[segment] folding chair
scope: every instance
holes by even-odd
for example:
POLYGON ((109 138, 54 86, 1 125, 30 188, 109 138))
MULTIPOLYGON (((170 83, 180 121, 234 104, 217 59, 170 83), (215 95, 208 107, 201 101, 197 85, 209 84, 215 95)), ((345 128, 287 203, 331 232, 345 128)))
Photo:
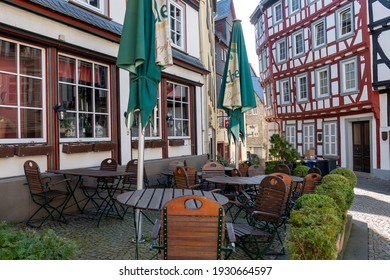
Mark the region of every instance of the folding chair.
POLYGON ((31 197, 33 202, 39 206, 37 210, 32 214, 26 223, 26 225, 33 227, 41 227, 46 220, 50 217, 55 220, 53 213, 57 213, 59 216, 59 220, 63 219, 63 222, 67 222, 63 214, 63 209, 65 205, 69 198, 70 192, 67 188, 67 191, 51 189, 52 186, 58 185, 65 182, 70 181, 70 179, 66 179, 51 183, 51 177, 42 177, 39 166, 36 162, 31 160, 27 160, 24 164, 24 171, 27 181, 26 185, 28 185, 31 197), (41 209, 45 210, 47 214, 43 218, 40 224, 37 226, 32 223, 32 221, 36 215, 40 212, 41 209), (59 197, 61 199, 58 203, 59 197))
POLYGON ((196 169, 186 166, 176 166, 176 169, 174 170, 175 188, 178 189, 197 189, 201 187, 202 186, 198 181, 198 177, 196 169))
MULTIPOLYGON (((221 176, 226 176, 225 172, 225 168, 221 163, 217 162, 206 162, 202 167, 202 172, 203 188, 207 190, 213 189, 212 188, 209 183, 204 181, 204 179, 209 178, 221 176)), ((213 186, 215 188, 220 186, 213 186)))
MULTIPOLYGON (((130 173, 126 177, 125 175, 122 181, 122 185, 118 190, 121 192, 133 190, 137 189, 137 185, 138 167, 138 159, 134 159, 129 161, 126 165, 126 167, 125 171, 130 173)), ((149 186, 149 181, 146 173, 145 166, 143 172, 144 172, 143 176, 144 188, 148 188, 149 186)))
POLYGON ((272 173, 284 173, 289 175, 291 174, 291 170, 290 169, 286 164, 279 163, 275 165, 272 171, 272 173))
POLYGON ((182 196, 171 200, 166 203, 161 211, 160 219, 156 221, 153 231, 151 248, 158 249, 161 253, 161 259, 207 260, 228 258, 235 248, 234 242, 235 240, 233 228, 231 224, 225 222, 225 213, 221 205, 217 202, 205 197, 195 196, 182 196), (228 238, 225 237, 225 229, 228 234, 228 238), (158 235, 160 238, 158 244, 154 243, 158 240, 158 235), (227 241, 230 240, 230 245, 227 241))

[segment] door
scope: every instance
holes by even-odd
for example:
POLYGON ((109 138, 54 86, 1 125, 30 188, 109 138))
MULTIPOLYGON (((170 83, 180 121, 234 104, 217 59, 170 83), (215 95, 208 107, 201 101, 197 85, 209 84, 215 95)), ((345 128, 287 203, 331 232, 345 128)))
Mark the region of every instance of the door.
POLYGON ((370 144, 369 121, 363 121, 361 122, 354 122, 353 125, 353 170, 356 171, 366 172, 370 173, 370 144))

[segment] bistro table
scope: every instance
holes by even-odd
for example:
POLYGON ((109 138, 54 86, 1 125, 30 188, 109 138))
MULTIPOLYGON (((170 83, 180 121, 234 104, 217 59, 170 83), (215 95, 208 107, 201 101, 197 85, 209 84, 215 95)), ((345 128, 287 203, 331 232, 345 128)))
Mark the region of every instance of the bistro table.
MULTIPOLYGON (((72 197, 79 211, 82 212, 79 202, 75 196, 76 189, 80 187, 83 181, 83 177, 89 177, 99 179, 118 178, 117 182, 112 185, 105 184, 104 188, 107 190, 107 199, 106 204, 104 208, 100 213, 98 221, 98 226, 103 215, 109 212, 113 207, 117 215, 123 220, 123 213, 122 215, 116 206, 115 194, 123 177, 130 174, 129 172, 123 171, 110 171, 102 170, 98 167, 94 168, 81 168, 58 170, 47 170, 47 172, 57 174, 62 174, 65 179, 69 176, 77 176, 78 178, 75 184, 71 185, 67 180, 67 184, 70 191, 70 194, 64 206, 64 210, 70 201, 72 197)), ((104 182, 107 180, 100 180, 104 182)))
MULTIPOLYGON (((126 192, 118 195, 116 199, 119 203, 127 207, 139 210, 142 214, 145 217, 153 224, 154 222, 142 211, 146 210, 155 211, 160 211, 165 204, 165 203, 174 198, 189 195, 202 196, 216 201, 222 205, 228 204, 228 198, 221 194, 215 193, 208 191, 185 189, 162 188, 154 189, 150 188, 148 189, 144 189, 126 192)), ((133 211, 134 215, 135 239, 136 248, 135 251, 135 258, 138 259, 138 243, 140 234, 140 230, 139 223, 141 214, 136 217, 136 211, 133 211)), ((196 202, 191 202, 193 203, 192 207, 196 207, 196 202)))
MULTIPOLYGON (((238 177, 228 177, 222 176, 207 178, 205 180, 211 183, 219 184, 224 185, 222 184, 229 185, 238 185, 242 186, 249 185, 258 185, 267 175, 255 175, 257 176, 247 177, 242 177, 236 176, 238 177)), ((296 176, 291 176, 292 179, 294 183, 301 183, 303 182, 303 178, 296 176)))

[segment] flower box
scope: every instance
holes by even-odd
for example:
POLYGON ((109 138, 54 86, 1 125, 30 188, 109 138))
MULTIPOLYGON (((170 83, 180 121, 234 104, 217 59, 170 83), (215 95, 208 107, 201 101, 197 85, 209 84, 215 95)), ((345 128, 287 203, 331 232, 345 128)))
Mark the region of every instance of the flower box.
POLYGON ((93 145, 95 144, 89 143, 65 143, 62 148, 62 152, 68 154, 79 153, 83 153, 92 152, 93 150, 93 145))
POLYGON ((52 151, 52 146, 42 145, 18 145, 17 147, 16 145, 14 151, 15 155, 16 155, 20 157, 27 156, 46 155, 50 154, 52 151))
MULTIPOLYGON (((148 140, 144 142, 144 148, 161 148, 163 145, 163 141, 161 140, 148 140)), ((138 149, 138 141, 132 141, 131 145, 133 149, 138 149)))
POLYGON ((172 139, 174 140, 169 140, 169 146, 183 146, 184 144, 184 140, 182 139, 172 139))
POLYGON ((93 144, 93 150, 94 152, 107 151, 111 151, 115 149, 116 145, 113 143, 102 142, 98 142, 93 144))
POLYGON ((13 145, 1 145, 0 148, 0 158, 5 158, 12 157, 14 156, 14 152, 15 148, 13 145))

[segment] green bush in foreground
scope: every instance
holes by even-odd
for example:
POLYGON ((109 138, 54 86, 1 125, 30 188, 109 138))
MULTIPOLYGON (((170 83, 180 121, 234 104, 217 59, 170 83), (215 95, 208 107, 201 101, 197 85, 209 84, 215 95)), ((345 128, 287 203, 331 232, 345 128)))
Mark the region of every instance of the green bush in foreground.
POLYGON ((337 251, 336 242, 338 234, 343 230, 343 213, 332 198, 326 195, 314 194, 302 196, 297 200, 289 220, 290 227, 287 232, 286 241, 286 248, 290 251, 291 259, 300 260, 331 260, 337 258, 337 251))
POLYGON ((72 241, 69 241, 57 236, 54 231, 50 229, 46 230, 41 233, 30 229, 16 229, 4 222, 0 222, 0 260, 62 260, 73 259, 77 257, 78 251, 76 243, 72 241))
POLYGON ((342 182, 325 182, 327 183, 322 183, 316 187, 315 192, 317 194, 322 194, 330 196, 336 203, 339 207, 343 213, 346 213, 352 204, 354 197, 354 193, 352 188, 348 185, 342 182))
POLYGON ((352 188, 354 188, 357 184, 357 177, 353 170, 346 168, 339 168, 341 167, 334 169, 329 173, 332 174, 339 174, 343 176, 348 179, 349 182, 352 188))
POLYGON ((344 176, 340 174, 327 174, 329 175, 325 175, 320 182, 326 184, 335 182, 340 183, 346 184, 347 185, 351 187, 352 190, 351 183, 345 176, 344 176))

